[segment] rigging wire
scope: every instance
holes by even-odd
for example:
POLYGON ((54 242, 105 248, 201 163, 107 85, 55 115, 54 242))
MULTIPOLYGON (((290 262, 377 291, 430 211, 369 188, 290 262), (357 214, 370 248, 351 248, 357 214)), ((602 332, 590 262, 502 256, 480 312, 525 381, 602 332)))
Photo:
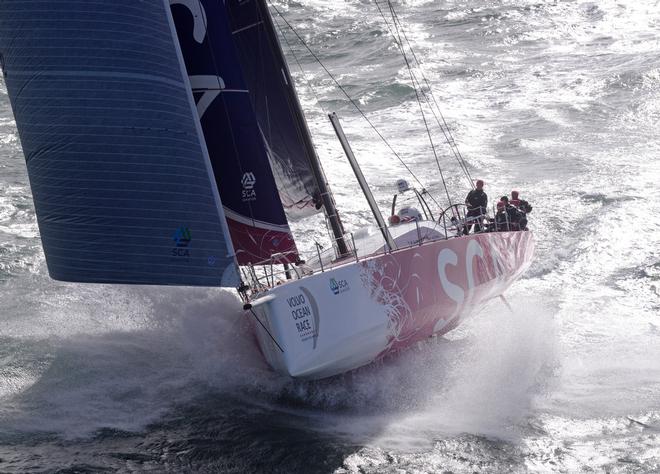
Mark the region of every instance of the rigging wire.
MULTIPOLYGON (((450 206, 453 205, 447 186, 439 159, 429 126, 426 117, 418 89, 415 84, 415 77, 413 73, 412 68, 404 49, 401 47, 401 52, 409 73, 412 85, 420 111, 421 115, 427 134, 436 163, 447 198, 450 206)), ((397 24, 393 21, 397 35, 395 39, 398 38, 399 43, 401 43, 401 36, 397 24)), ((394 14, 391 2, 388 0, 388 3, 394 19, 394 14)), ((375 2, 380 12, 380 8, 378 5, 378 1, 376 0, 375 2)))
POLYGON ((396 45, 405 57, 405 48, 401 38, 402 34, 405 41, 424 82, 428 91, 428 94, 413 71, 411 71, 413 78, 413 87, 417 87, 422 94, 433 116, 438 127, 442 132, 449 147, 467 180, 471 188, 475 187, 466 162, 462 156, 454 138, 437 102, 434 95, 429 81, 424 73, 422 65, 417 56, 414 49, 392 4, 388 1, 390 12, 392 16, 392 22, 397 30, 397 34, 394 33, 388 21, 377 0, 375 0, 376 6, 384 21, 386 26, 396 45), (434 103, 432 105, 429 99, 429 95, 434 103))
MULTIPOLYGON (((355 101, 338 81, 335 77, 326 67, 320 59, 308 45, 307 43, 300 35, 297 31, 288 21, 272 1, 268 0, 269 4, 306 49, 331 79, 337 87, 357 110, 365 121, 367 122, 372 129, 395 156, 417 183, 424 189, 426 189, 419 179, 387 140, 366 115, 355 101)), ((432 199, 436 206, 441 207, 433 195, 426 191, 430 198, 432 199)))
MULTIPOLYGON (((394 23, 398 23, 401 32, 417 66, 428 91, 428 95, 419 82, 417 81, 431 111, 451 150, 465 174, 472 188, 474 187, 474 183, 466 162, 462 155, 440 108, 434 94, 429 81, 424 73, 423 67, 421 62, 418 58, 412 45, 390 0, 388 2, 394 23), (429 95, 435 106, 435 110, 428 99, 429 95), (434 110, 438 111, 439 119, 434 110), (441 118, 442 124, 440 123, 441 118)), ((392 36, 395 36, 392 32, 385 16, 381 10, 377 0, 374 0, 392 36)), ((397 44, 402 51, 403 49, 403 44, 397 44)))
MULTIPOLYGON (((329 115, 321 103, 320 98, 311 82, 307 77, 300 61, 287 37, 286 37, 281 26, 275 17, 273 17, 273 22, 275 26, 280 33, 280 35, 284 40, 298 67, 308 87, 312 92, 318 105, 321 109, 324 115, 329 115)), ((321 172, 323 176, 324 181, 328 183, 324 168, 321 168, 321 172)), ((334 196, 331 192, 327 193, 334 204, 334 196)), ((330 224, 326 215, 326 227, 330 224)), ((337 240, 335 237, 330 237, 333 242, 337 240)))
MULTIPOLYGON (((434 95, 429 81, 424 73, 422 65, 417 56, 396 12, 389 1, 393 20, 393 24, 398 23, 400 31, 420 72, 421 76, 428 91, 428 95, 419 80, 412 71, 414 87, 421 92, 433 116, 438 127, 442 132, 449 147, 466 177, 471 187, 474 188, 474 182, 470 173, 466 162, 461 153, 434 95), (433 103, 429 101, 429 95, 433 103)), ((296 53, 284 32, 276 17, 274 18, 276 26, 285 42, 289 51, 293 57, 301 74, 315 98, 318 105, 327 116, 327 111, 323 106, 316 89, 308 78, 296 53)), ((374 0, 377 7, 390 33, 399 49, 404 53, 403 46, 400 42, 401 36, 397 42, 397 35, 393 32, 387 19, 380 7, 378 0, 374 0)))
POLYGON ((284 40, 286 44, 289 51, 293 57, 300 72, 306 83, 308 87, 311 91, 315 98, 317 104, 324 114, 327 115, 328 113, 322 104, 319 96, 316 91, 316 89, 308 78, 296 53, 284 32, 276 17, 272 18, 281 36, 284 40))

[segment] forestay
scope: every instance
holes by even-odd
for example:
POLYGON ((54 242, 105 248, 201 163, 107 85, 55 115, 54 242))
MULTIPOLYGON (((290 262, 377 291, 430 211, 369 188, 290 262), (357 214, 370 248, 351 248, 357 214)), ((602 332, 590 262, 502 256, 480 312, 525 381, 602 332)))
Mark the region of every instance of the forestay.
POLYGON ((183 72, 166 0, 75 1, 3 0, 0 4, 0 51, 4 75, 25 155, 41 236, 50 274, 55 279, 80 282, 230 286, 238 283, 216 185, 212 178, 188 82, 183 72))

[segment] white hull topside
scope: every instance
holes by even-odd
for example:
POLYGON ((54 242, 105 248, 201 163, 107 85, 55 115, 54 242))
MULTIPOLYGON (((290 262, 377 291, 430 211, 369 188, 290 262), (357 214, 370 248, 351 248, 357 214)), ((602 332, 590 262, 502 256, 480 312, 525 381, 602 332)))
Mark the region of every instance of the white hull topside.
POLYGON ((294 377, 313 379, 324 378, 360 367, 435 334, 444 334, 458 325, 462 319, 481 308, 486 301, 503 293, 530 265, 535 245, 530 231, 484 233, 440 240, 365 258, 277 286, 252 301, 252 310, 260 323, 253 324, 262 353, 272 368, 294 377))

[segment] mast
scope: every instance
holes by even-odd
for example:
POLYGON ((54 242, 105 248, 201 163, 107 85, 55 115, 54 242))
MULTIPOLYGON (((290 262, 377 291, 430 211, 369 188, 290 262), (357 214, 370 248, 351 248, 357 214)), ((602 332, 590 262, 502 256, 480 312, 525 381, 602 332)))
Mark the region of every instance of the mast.
POLYGON ((311 171, 319 190, 321 200, 335 240, 340 256, 344 256, 349 253, 347 245, 344 239, 344 230, 331 193, 327 184, 323 170, 312 140, 311 135, 298 98, 291 75, 275 30, 274 24, 269 12, 266 0, 255 0, 259 7, 264 26, 275 54, 280 58, 281 70, 285 83, 285 89, 288 93, 288 98, 299 129, 299 133, 307 152, 307 157, 311 171))

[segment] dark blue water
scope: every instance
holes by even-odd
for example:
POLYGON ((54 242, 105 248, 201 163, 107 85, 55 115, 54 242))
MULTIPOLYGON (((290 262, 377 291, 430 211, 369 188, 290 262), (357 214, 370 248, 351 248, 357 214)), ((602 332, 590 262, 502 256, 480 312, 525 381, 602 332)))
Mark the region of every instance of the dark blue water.
MULTIPOLYGON (((513 315, 498 301, 446 337, 350 374, 318 382, 295 382, 271 372, 261 359, 233 293, 218 290, 93 286, 58 283, 47 276, 21 150, 5 91, 0 90, 0 472, 614 472, 657 472, 660 468, 660 206, 656 188, 660 175, 660 11, 654 2, 510 1, 398 1, 394 4, 473 176, 483 178, 491 199, 517 188, 534 206, 530 225, 538 241, 537 259, 528 273, 509 293, 513 315)), ((440 181, 406 70, 373 1, 306 1, 276 3, 429 189, 441 200, 440 181)), ((287 51, 315 139, 347 230, 355 232, 370 221, 367 204, 356 198, 357 190, 325 113, 337 111, 381 207, 386 209, 399 176, 412 180, 294 37, 287 34, 294 51, 287 51)), ((455 199, 461 200, 467 185, 436 128, 442 166, 455 199)), ((327 239, 318 220, 293 224, 302 249, 312 250, 314 239, 327 239)))

